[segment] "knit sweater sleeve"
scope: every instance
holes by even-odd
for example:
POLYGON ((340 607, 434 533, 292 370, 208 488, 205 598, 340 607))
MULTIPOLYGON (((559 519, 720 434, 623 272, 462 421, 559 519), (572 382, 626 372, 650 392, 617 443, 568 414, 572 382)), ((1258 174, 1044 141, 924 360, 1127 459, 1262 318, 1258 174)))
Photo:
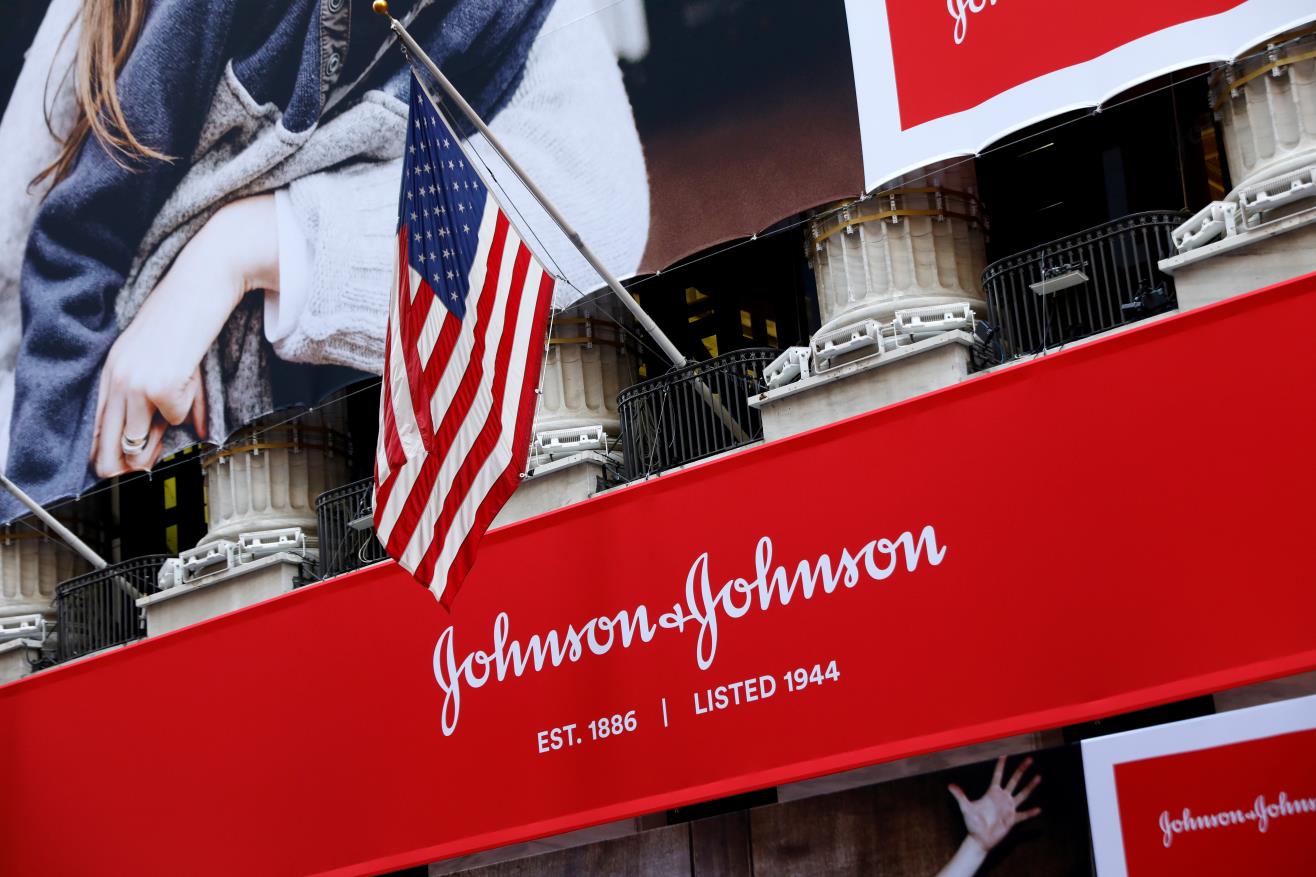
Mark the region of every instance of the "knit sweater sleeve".
MULTIPOLYGON (((559 0, 528 56, 523 78, 507 103, 490 122, 494 131, 616 274, 633 274, 647 240, 649 204, 647 175, 635 123, 616 61, 597 20, 581 16, 582 5, 576 0, 559 0)), ((302 236, 290 235, 309 255, 309 269, 294 271, 309 279, 305 288, 266 303, 266 333, 277 355, 290 361, 344 365, 377 374, 382 372, 384 343, 396 252, 397 196, 403 159, 395 161, 347 165, 293 181, 286 197, 302 236)), ((505 198, 539 254, 581 290, 598 287, 598 277, 484 142, 467 143, 495 170, 505 198)), ((570 290, 559 285, 557 307, 570 301, 570 290)))
POLYGON ((342 365, 377 374, 381 373, 389 298, 392 288, 397 202, 396 192, 403 162, 399 160, 354 164, 307 176, 293 182, 287 190, 287 203, 307 249, 308 263, 302 274, 306 287, 283 298, 282 293, 267 294, 266 333, 277 355, 288 361, 342 365), (271 295, 280 295, 278 302, 270 300, 271 295))

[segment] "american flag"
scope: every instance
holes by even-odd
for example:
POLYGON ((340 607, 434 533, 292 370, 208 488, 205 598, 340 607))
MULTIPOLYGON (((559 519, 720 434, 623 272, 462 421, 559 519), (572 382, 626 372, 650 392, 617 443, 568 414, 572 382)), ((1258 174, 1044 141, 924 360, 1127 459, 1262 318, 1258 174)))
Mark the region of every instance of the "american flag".
POLYGON ((554 279, 527 248, 446 123, 413 75, 397 234, 396 293, 391 304, 384 365, 379 443, 376 458, 374 510, 375 532, 388 553, 448 606, 473 563, 476 548, 493 518, 517 486, 527 459, 554 279))

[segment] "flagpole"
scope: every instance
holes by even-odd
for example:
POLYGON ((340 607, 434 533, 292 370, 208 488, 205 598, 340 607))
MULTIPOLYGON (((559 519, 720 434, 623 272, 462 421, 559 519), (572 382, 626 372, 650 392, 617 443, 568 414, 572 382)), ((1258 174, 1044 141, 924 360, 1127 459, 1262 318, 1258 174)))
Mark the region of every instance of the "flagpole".
POLYGON ((105 569, 108 564, 104 559, 69 530, 43 507, 30 497, 4 474, 0 472, 0 484, 22 503, 56 535, 97 569, 105 569))
POLYGON ((413 56, 419 59, 447 96, 482 135, 527 188, 584 258, 677 368, 686 365, 687 359, 625 289, 618 280, 586 245, 580 236, 509 153, 476 112, 455 88, 399 21, 391 16, 387 0, 375 0, 372 10, 388 19, 392 30, 413 56))

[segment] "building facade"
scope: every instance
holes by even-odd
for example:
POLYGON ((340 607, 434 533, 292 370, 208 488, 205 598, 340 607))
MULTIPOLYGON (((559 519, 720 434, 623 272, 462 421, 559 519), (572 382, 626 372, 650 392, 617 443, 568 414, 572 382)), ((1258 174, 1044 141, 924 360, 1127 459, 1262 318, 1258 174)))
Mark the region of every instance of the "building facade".
MULTIPOLYGON (((277 109, 290 152, 262 157, 262 130, 243 121, 222 135, 222 88, 193 152, 119 279, 117 350, 224 202, 269 195, 279 289, 254 285, 198 354, 205 397, 194 429, 171 419, 154 465, 102 470, 78 497, 38 497, 110 563, 95 570, 34 518, 13 516, 0 534, 0 683, 0 756, 42 807, 5 830, 16 873, 69 873, 101 854, 111 874, 224 870, 244 861, 253 873, 1138 874, 1111 866, 1086 740, 1261 707, 1306 711, 1316 690, 1309 575, 1299 553, 1314 478, 1305 452, 1316 432, 1303 330, 1316 308, 1316 29, 1281 2, 1249 1, 1217 15, 1284 23, 1217 60, 1210 15, 1127 34, 1097 58, 1067 61, 921 123, 909 115, 938 101, 911 85, 898 15, 888 20, 902 120, 891 156, 942 119, 1019 118, 973 149, 954 141, 870 185, 877 164, 860 4, 829 4, 804 18, 787 4, 626 3, 606 12, 526 2, 519 24, 483 23, 523 70, 516 82, 468 82, 508 143, 580 164, 591 153, 618 184, 590 186, 548 159, 527 162, 599 238, 639 301, 692 362, 673 370, 617 305, 599 292, 564 303, 549 331, 531 461, 450 615, 405 578, 372 536, 372 474, 379 408, 378 338, 350 321, 392 292, 366 231, 343 243, 311 235, 342 220, 372 230, 397 207, 385 86, 354 104, 352 83, 325 80, 320 115, 304 128, 272 80, 241 80, 247 57, 228 58, 224 81, 277 109), (1086 63, 1094 82, 1124 63, 1123 89, 1025 116, 1006 99, 1086 63), (156 813, 176 793, 179 824, 84 826, 120 796, 156 813), (581 116, 567 135, 535 128, 540 100, 581 116), (1145 64, 1129 46, 1173 35, 1172 67, 1145 64), (778 51, 799 51, 783 74, 778 51)), ((25 200, 4 290, 23 332, 11 342, 12 443, 23 440, 39 239, 60 196, 60 183, 25 200)), ((29 137, 36 76, 72 64, 54 35, 78 10, 58 1, 25 5, 29 67, 17 69, 0 139, 29 137)), ((359 61, 369 20, 358 8, 340 47, 334 2, 315 9, 331 55, 369 86, 398 77, 359 61)), ((997 4, 951 3, 949 46, 989 37, 997 4)), ((1186 814, 1163 838, 1203 837, 1186 814)), ((57 123, 71 98, 58 88, 45 105, 57 123)), ((1316 798, 1309 768, 1285 794, 1316 798)), ((543 233, 569 287, 577 270, 543 233)), ((23 448, 10 447, 11 472, 27 472, 23 448)))

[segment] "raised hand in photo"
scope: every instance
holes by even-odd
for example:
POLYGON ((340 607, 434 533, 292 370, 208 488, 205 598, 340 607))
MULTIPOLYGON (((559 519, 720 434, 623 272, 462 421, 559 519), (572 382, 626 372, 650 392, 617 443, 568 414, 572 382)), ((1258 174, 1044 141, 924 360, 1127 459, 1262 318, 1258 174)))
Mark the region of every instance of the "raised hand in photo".
POLYGON ((1021 789, 1020 786, 1033 762, 1032 757, 1025 757, 1007 781, 1003 783, 1006 756, 997 759, 991 782, 982 797, 971 801, 961 787, 952 783, 947 787, 959 806, 968 835, 953 859, 939 873, 938 877, 971 877, 979 868, 989 852, 1008 836, 1014 826, 1040 814, 1041 808, 1019 809, 1029 798, 1041 782, 1041 775, 1035 775, 1021 789))

